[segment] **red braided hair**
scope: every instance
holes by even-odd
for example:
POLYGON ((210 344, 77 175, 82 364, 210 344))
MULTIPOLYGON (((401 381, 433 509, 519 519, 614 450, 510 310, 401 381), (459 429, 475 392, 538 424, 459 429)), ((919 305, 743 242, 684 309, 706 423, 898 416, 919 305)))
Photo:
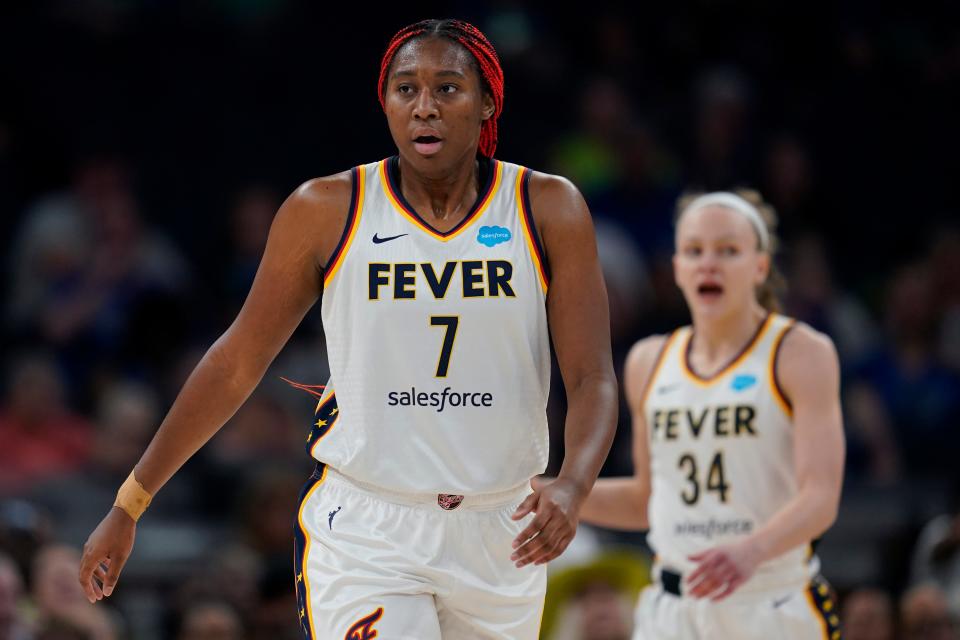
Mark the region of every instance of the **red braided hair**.
POLYGON ((382 58, 378 87, 378 93, 381 106, 385 108, 385 94, 388 70, 398 50, 405 44, 416 38, 432 36, 445 37, 463 46, 471 55, 476 63, 481 76, 483 88, 489 93, 493 100, 495 109, 493 116, 482 123, 479 144, 479 152, 485 157, 493 157, 497 144, 497 120, 502 112, 504 88, 504 77, 495 49, 483 33, 470 23, 454 19, 426 20, 404 27, 393 36, 382 58))

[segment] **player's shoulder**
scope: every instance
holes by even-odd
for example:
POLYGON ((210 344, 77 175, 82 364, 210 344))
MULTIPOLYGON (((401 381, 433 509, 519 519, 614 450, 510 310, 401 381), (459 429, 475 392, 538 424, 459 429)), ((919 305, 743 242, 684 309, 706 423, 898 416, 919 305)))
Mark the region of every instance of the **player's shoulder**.
POLYGON ((318 210, 326 209, 349 201, 353 191, 354 183, 353 169, 326 176, 313 178, 304 182, 293 191, 285 204, 289 204, 294 207, 318 210))
POLYGON ((803 321, 795 321, 785 335, 779 347, 778 361, 785 364, 784 368, 790 368, 789 364, 796 361, 805 362, 816 362, 835 361, 837 357, 835 345, 829 336, 815 329, 803 321))
POLYGON ((298 186, 284 201, 273 221, 271 235, 281 244, 290 248, 307 244, 311 245, 311 251, 319 265, 325 264, 342 233, 348 217, 354 182, 352 170, 311 179, 298 186))
POLYGON ((641 389, 646 386, 653 373, 653 371, 661 357, 669 339, 672 334, 655 334, 642 339, 636 342, 629 351, 624 364, 624 375, 626 383, 629 387, 641 389))
POLYGON ((775 375, 789 395, 794 396, 806 389, 817 389, 836 386, 839 378, 839 360, 835 346, 831 338, 825 334, 802 322, 796 322, 785 335, 777 353, 775 375))
POLYGON ((586 233, 592 236, 591 219, 589 209, 581 193, 572 181, 562 176, 531 170, 529 174, 528 192, 530 209, 536 225, 542 236, 549 252, 551 248, 562 252, 564 246, 551 246, 556 242, 575 242, 582 239, 586 233))
POLYGON ((353 171, 345 171, 340 173, 308 180, 297 187, 282 204, 274 221, 274 227, 289 228, 300 234, 323 233, 340 228, 346 220, 353 190, 353 171))
POLYGON ((529 169, 529 195, 531 202, 534 207, 538 204, 549 206, 577 203, 583 200, 581 193, 574 183, 567 178, 562 176, 529 169))

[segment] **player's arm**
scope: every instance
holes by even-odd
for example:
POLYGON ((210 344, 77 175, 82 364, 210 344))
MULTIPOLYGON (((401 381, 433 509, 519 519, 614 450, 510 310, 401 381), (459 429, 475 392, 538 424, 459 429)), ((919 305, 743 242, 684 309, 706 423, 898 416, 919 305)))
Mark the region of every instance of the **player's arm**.
POLYGON ((701 583, 690 595, 700 596, 709 594, 721 584, 729 585, 715 597, 725 597, 750 576, 757 565, 808 543, 828 530, 836 518, 841 492, 845 451, 839 391, 839 364, 835 349, 829 338, 802 324, 789 332, 781 345, 776 374, 786 396, 792 404, 794 436, 794 465, 798 488, 796 496, 788 502, 763 526, 740 542, 695 556, 700 565, 689 577, 691 583, 701 583))
POLYGON ((568 406, 565 424, 565 457, 557 479, 547 486, 538 489, 524 501, 514 516, 517 520, 533 510, 537 514, 516 540, 514 558, 518 565, 547 562, 561 553, 574 535, 582 502, 593 485, 611 446, 617 419, 617 384, 612 364, 608 301, 598 257, 595 236, 589 210, 578 190, 567 179, 534 173, 530 182, 531 207, 550 265, 551 276, 547 298, 547 316, 566 391, 568 406))
POLYGON ((776 373, 786 396, 792 403, 794 430, 794 464, 799 493, 751 537, 763 562, 807 543, 823 534, 836 520, 842 485, 845 448, 839 392, 839 365, 836 351, 830 339, 801 324, 787 334, 782 344, 776 373))
MULTIPOLYGON (((262 260, 245 303, 233 323, 208 350, 191 374, 134 470, 135 478, 150 495, 155 494, 186 461, 223 426, 249 396, 273 360, 322 291, 323 269, 339 238, 346 216, 352 186, 350 175, 346 173, 305 183, 284 202, 273 221, 262 260)), ((136 523, 124 509, 113 507, 87 541, 81 564, 80 581, 91 602, 110 594, 133 544, 136 523)))
POLYGON ((623 385, 632 420, 634 474, 630 477, 604 478, 598 479, 581 509, 581 518, 592 524, 609 528, 627 530, 644 530, 648 528, 647 510, 650 493, 650 457, 647 427, 643 405, 657 359, 666 341, 665 336, 651 336, 635 344, 628 354, 624 367, 623 385))

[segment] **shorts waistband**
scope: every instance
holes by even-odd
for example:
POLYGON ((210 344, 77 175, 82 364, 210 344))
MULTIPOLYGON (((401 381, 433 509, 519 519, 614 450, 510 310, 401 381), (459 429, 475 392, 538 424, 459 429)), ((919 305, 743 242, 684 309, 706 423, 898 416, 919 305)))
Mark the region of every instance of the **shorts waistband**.
MULTIPOLYGON (((809 583, 813 576, 805 575, 791 572, 767 574, 759 573, 754 575, 732 594, 728 598, 737 599, 744 596, 749 597, 790 589, 802 588, 809 583)), ((654 581, 658 583, 666 593, 679 597, 684 597, 684 573, 655 563, 653 569, 654 581)))
POLYGON ((328 466, 326 471, 327 475, 327 482, 341 483, 355 490, 389 502, 411 506, 431 507, 443 510, 493 510, 520 503, 532 490, 528 484, 522 484, 514 488, 498 492, 467 495, 428 493, 416 493, 398 492, 352 478, 328 466))
POLYGON ((683 578, 682 574, 665 568, 661 568, 659 574, 659 581, 664 591, 678 597, 682 595, 682 584, 683 578))

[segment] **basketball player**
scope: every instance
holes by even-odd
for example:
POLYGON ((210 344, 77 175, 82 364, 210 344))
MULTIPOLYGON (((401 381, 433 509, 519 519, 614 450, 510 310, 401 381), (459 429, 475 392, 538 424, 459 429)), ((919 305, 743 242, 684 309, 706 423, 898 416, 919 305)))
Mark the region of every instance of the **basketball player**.
POLYGON ((238 318, 198 364, 109 513, 86 544, 80 579, 91 601, 111 594, 134 540, 135 522, 155 492, 235 413, 319 295, 332 375, 320 398, 306 444, 318 467, 302 492, 296 524, 296 584, 301 622, 307 639, 537 638, 545 585, 545 563, 562 552, 574 535, 579 509, 609 449, 616 418, 616 382, 611 363, 607 305, 589 212, 579 192, 566 180, 493 159, 503 98, 503 75, 491 44, 474 26, 455 20, 431 20, 408 26, 393 38, 383 59, 378 91, 399 155, 305 183, 290 196, 276 216, 255 282, 238 318), (557 481, 532 492, 529 479, 545 469, 548 451, 546 408, 550 369, 549 326, 569 398, 566 432, 567 454, 557 481))
POLYGON ((676 226, 675 279, 691 311, 692 324, 668 335, 645 338, 632 348, 625 365, 625 389, 633 419, 635 472, 632 478, 600 479, 580 512, 585 521, 610 528, 649 529, 648 542, 656 553, 653 585, 641 593, 635 638, 665 640, 839 638, 838 620, 810 546, 835 520, 841 487, 844 450, 839 396, 839 367, 831 339, 778 313, 773 287, 778 276, 771 265, 776 246, 774 213, 755 192, 718 192, 681 200, 676 226))

